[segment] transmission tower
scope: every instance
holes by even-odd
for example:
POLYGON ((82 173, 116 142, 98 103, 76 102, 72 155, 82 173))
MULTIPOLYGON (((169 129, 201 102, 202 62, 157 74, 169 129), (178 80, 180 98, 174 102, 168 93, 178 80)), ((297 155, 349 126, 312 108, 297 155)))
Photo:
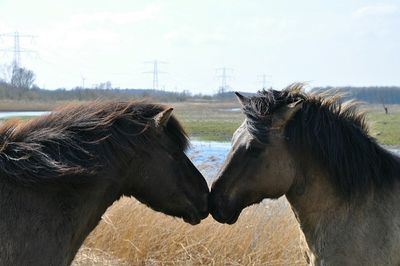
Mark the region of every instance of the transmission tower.
POLYGON ((85 89, 85 82, 86 78, 83 76, 81 76, 82 82, 82 89, 85 89))
POLYGON ((216 71, 217 78, 220 78, 221 80, 221 84, 218 93, 222 93, 226 92, 229 87, 228 83, 227 85, 227 80, 233 77, 232 76, 228 74, 233 72, 233 69, 231 68, 223 67, 221 68, 217 68, 216 71))
POLYGON ((142 72, 148 74, 153 74, 153 90, 158 90, 159 88, 159 81, 158 76, 159 78, 159 74, 163 74, 167 72, 159 71, 159 64, 166 64, 167 62, 156 60, 152 61, 148 61, 144 63, 149 64, 153 64, 153 71, 142 72))
POLYGON ((262 89, 266 89, 267 87, 267 80, 271 80, 270 79, 271 76, 269 75, 263 74, 258 76, 260 79, 261 77, 262 89))
POLYGON ((21 49, 20 42, 20 38, 30 38, 31 40, 36 36, 24 34, 21 34, 17 31, 13 33, 10 33, 0 34, 0 38, 13 38, 14 42, 14 48, 2 49, 0 51, 7 52, 13 52, 13 67, 20 67, 21 63, 21 53, 32 53, 35 51, 22 48, 21 49))

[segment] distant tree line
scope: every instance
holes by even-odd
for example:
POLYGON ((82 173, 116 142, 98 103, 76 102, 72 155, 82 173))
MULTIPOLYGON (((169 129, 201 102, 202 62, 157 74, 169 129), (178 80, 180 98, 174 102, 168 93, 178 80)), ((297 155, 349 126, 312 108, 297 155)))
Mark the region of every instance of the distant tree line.
POLYGON ((369 103, 386 105, 387 104, 400 104, 400 87, 392 86, 382 86, 360 87, 351 87, 317 87, 312 89, 312 91, 323 91, 338 92, 343 93, 345 99, 354 99, 365 102, 369 103))
POLYGON ((98 84, 93 88, 88 88, 76 87, 70 90, 62 88, 51 90, 42 89, 34 84, 35 78, 35 74, 30 70, 24 68, 4 66, 2 69, 2 78, 0 74, 0 99, 7 100, 47 101, 61 101, 80 100, 109 99, 117 98, 121 99, 140 98, 152 98, 162 102, 175 101, 185 101, 189 99, 210 99, 211 96, 199 94, 194 95, 187 90, 184 90, 180 92, 172 92, 160 90, 146 89, 125 89, 113 88, 110 81, 98 84))
MULTIPOLYGON (((190 91, 186 90, 179 92, 173 92, 160 90, 146 89, 125 89, 113 88, 111 82, 108 81, 100 84, 91 89, 79 87, 69 90, 62 88, 54 90, 48 90, 40 88, 34 84, 35 79, 35 75, 32 70, 14 66, 3 66, 0 70, 0 100, 16 100, 39 101, 59 101, 82 100, 90 100, 102 98, 107 99, 118 98, 122 99, 133 98, 150 98, 165 102, 171 102, 193 100, 208 100, 231 101, 235 100, 235 96, 233 92, 229 91, 220 91, 213 95, 192 94, 190 91)), ((355 99, 369 103, 382 104, 385 109, 387 104, 400 104, 400 87, 390 86, 392 87, 376 87, 315 87, 311 91, 323 91, 340 92, 344 94, 344 99, 355 99)), ((242 93, 249 96, 253 93, 242 93)))
POLYGON ((33 86, 28 89, 21 87, 16 87, 4 81, 0 81, 0 99, 7 100, 17 100, 40 101, 65 101, 76 100, 81 101, 99 99, 121 99, 144 98, 150 98, 165 102, 172 101, 176 102, 189 100, 190 99, 211 99, 211 96, 199 94, 193 95, 186 90, 181 92, 172 92, 159 90, 145 89, 123 89, 115 88, 108 89, 90 88, 92 89, 78 87, 68 90, 63 88, 52 90, 41 89, 37 86, 33 86))

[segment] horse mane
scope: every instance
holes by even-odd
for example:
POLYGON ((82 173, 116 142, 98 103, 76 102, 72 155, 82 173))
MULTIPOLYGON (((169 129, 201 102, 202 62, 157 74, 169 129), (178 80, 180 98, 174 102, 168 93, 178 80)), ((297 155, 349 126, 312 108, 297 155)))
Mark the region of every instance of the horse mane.
MULTIPOLYGON (((134 101, 95 101, 87 103, 70 104, 55 110, 49 114, 25 122, 17 121, 8 121, 0 125, 0 177, 19 184, 30 185, 41 183, 84 183, 93 180, 92 176, 98 174, 101 169, 108 169, 113 167, 114 163, 128 163, 137 149, 150 150, 152 143, 157 142, 157 137, 152 130, 148 130, 151 124, 151 119, 160 112, 166 109, 165 106, 134 101)), ((185 150, 188 144, 187 136, 177 119, 172 115, 165 128, 165 133, 181 150, 185 150)))
POLYGON ((280 91, 270 89, 259 91, 257 95, 250 98, 250 103, 243 108, 246 115, 249 131, 264 142, 268 142, 268 126, 271 121, 271 115, 282 106, 299 101, 303 102, 301 109, 287 122, 284 132, 288 149, 295 155, 298 160, 313 160, 323 167, 329 175, 338 191, 344 198, 349 199, 363 194, 373 186, 378 187, 390 187, 394 181, 400 179, 400 159, 389 151, 380 146, 369 134, 364 114, 358 111, 359 104, 351 101, 342 103, 341 95, 333 92, 325 92, 305 93, 302 83, 295 83, 280 91))

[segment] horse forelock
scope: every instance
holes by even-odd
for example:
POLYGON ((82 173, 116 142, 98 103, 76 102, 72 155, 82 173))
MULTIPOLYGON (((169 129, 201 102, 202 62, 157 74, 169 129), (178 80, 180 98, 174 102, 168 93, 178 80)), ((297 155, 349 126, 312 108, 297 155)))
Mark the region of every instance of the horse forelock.
MULTIPOLYGON (((127 160, 138 145, 147 150, 149 146, 145 144, 157 141, 157 136, 148 130, 152 118, 167 107, 166 106, 133 101, 96 101, 82 104, 70 104, 60 108, 49 114, 26 122, 19 122, 13 121, 4 123, 0 127, 0 169, 1 177, 27 185, 38 183, 71 182, 91 182, 91 176, 95 175, 106 165, 112 162, 127 160), (116 158, 119 154, 120 158, 116 158)), ((177 120, 173 115, 168 122, 164 132, 183 150, 188 146, 188 137, 177 120)))
POLYGON ((267 144, 271 118, 276 110, 285 105, 301 100, 303 101, 302 107, 286 125, 284 133, 290 151, 301 160, 305 158, 310 158, 325 169, 339 192, 344 198, 350 199, 358 195, 363 195, 371 186, 380 187, 384 186, 390 187, 394 180, 399 180, 400 164, 398 158, 377 144, 375 140, 368 133, 368 128, 364 114, 358 111, 358 104, 353 101, 342 103, 341 96, 333 92, 323 93, 306 93, 303 88, 303 84, 293 84, 281 91, 267 90, 260 91, 257 95, 250 98, 250 102, 243 108, 246 118, 248 131, 263 142, 267 144))
POLYGON ((273 89, 259 91, 255 96, 250 97, 250 101, 242 108, 244 113, 246 116, 247 127, 250 133, 262 142, 267 143, 268 142, 269 128, 271 125, 273 113, 283 106, 301 100, 305 99, 306 96, 303 92, 303 84, 297 83, 291 85, 282 91, 272 90, 273 89))

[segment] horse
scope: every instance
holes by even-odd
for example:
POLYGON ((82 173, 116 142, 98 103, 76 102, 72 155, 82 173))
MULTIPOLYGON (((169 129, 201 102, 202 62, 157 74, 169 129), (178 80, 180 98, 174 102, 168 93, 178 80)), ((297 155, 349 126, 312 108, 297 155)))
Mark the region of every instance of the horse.
POLYGON ((309 263, 316 265, 400 265, 400 158, 379 145, 369 134, 364 114, 359 111, 359 103, 352 101, 343 101, 340 95, 330 92, 305 92, 303 84, 295 83, 280 91, 271 89, 259 91, 255 96, 248 97, 236 93, 245 116, 245 120, 232 136, 232 147, 211 189, 209 201, 209 209, 214 219, 222 223, 232 224, 236 222, 242 210, 249 205, 256 204, 266 198, 275 199, 285 195, 295 215, 304 234, 310 252, 309 263))
POLYGON ((100 221, 102 215, 111 204, 122 196, 133 197, 154 210, 176 217, 182 218, 185 222, 195 225, 208 216, 208 202, 209 188, 204 178, 184 153, 189 144, 187 135, 172 113, 172 108, 151 103, 113 100, 67 105, 48 114, 25 122, 17 121, 4 122, 0 127, 0 261, 0 265, 69 265, 86 237, 100 221))

